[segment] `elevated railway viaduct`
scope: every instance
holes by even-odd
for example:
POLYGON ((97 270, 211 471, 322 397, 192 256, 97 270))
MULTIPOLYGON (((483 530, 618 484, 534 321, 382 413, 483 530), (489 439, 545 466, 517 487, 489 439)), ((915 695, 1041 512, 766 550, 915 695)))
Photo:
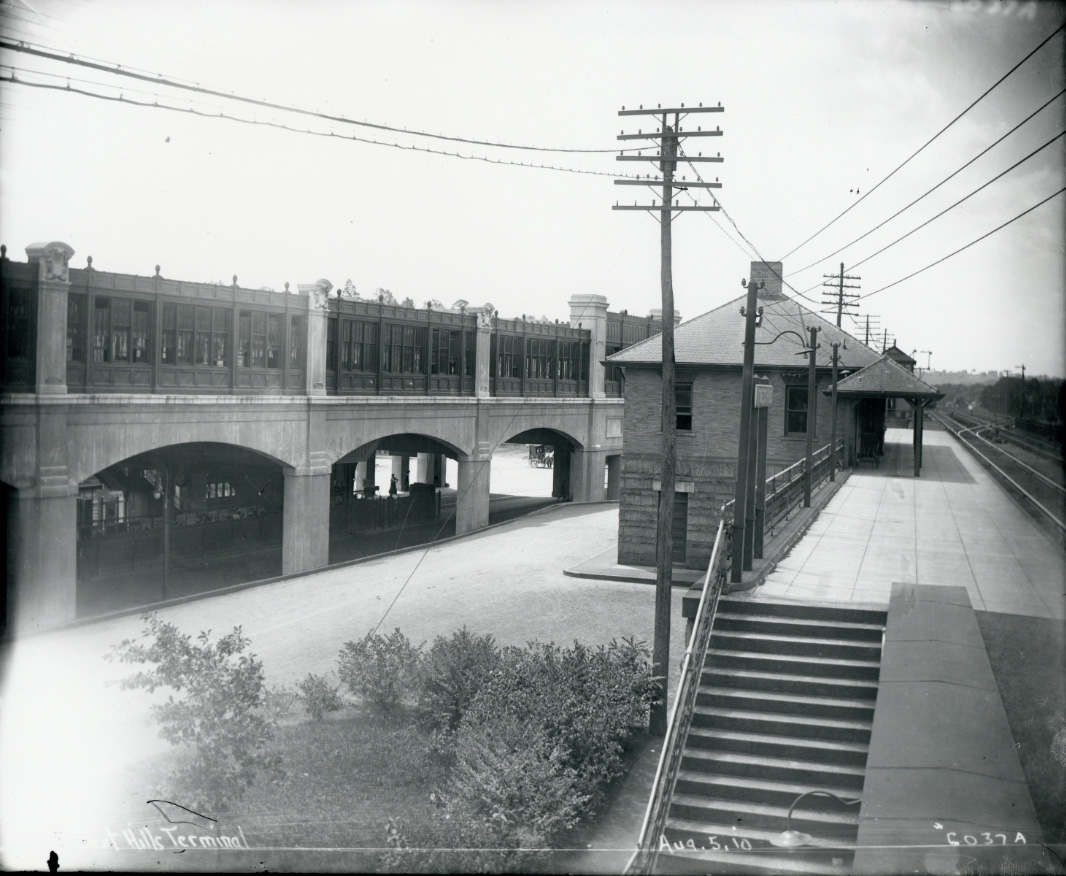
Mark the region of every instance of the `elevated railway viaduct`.
POLYGON ((616 496, 621 448, 622 387, 602 365, 605 355, 659 330, 654 321, 610 313, 602 295, 573 295, 568 322, 501 319, 492 306, 446 311, 335 297, 325 280, 283 292, 203 284, 136 276, 68 267, 74 250, 63 242, 30 245, 25 263, 2 258, 0 468, 8 544, 8 626, 25 632, 68 622, 78 614, 78 590, 88 575, 107 576, 116 549, 128 566, 150 574, 197 531, 196 551, 221 553, 262 543, 280 547, 280 574, 292 574, 326 566, 339 509, 376 493, 375 463, 388 454, 405 493, 432 497, 443 482, 443 457, 457 460, 456 533, 470 532, 488 524, 491 453, 503 442, 553 444, 556 458, 553 496, 586 502, 616 496))

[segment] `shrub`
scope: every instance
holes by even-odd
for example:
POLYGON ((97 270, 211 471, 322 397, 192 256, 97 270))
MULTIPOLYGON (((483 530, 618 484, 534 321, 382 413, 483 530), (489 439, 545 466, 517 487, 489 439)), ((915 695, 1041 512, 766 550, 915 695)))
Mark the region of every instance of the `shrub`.
POLYGON ((426 713, 430 729, 448 732, 455 730, 476 694, 490 675, 499 666, 500 654, 491 635, 479 637, 471 634, 465 626, 448 638, 439 635, 421 661, 419 676, 419 707, 426 713))
POLYGON ((185 746, 188 754, 172 776, 181 803, 212 812, 224 810, 252 784, 259 769, 279 770, 280 758, 268 752, 274 724, 263 715, 265 687, 261 662, 252 654, 244 654, 250 643, 238 627, 212 644, 208 632, 201 632, 195 643, 172 624, 160 622, 153 613, 143 616, 146 626, 139 641, 127 639, 113 648, 108 657, 126 663, 147 664, 151 667, 121 681, 124 689, 145 689, 150 693, 159 688, 170 688, 184 697, 151 706, 160 728, 160 735, 174 745, 185 746))
POLYGON ((327 712, 337 711, 342 708, 343 702, 338 694, 340 684, 334 685, 326 677, 309 673, 303 680, 297 683, 298 692, 297 696, 307 713, 316 721, 322 720, 327 712))
POLYGON ((418 665, 422 646, 415 647, 397 627, 389 637, 371 632, 361 640, 346 642, 340 653, 339 676, 354 694, 377 705, 386 714, 391 714, 399 704, 413 700, 418 665))
POLYGON ((506 715, 542 730, 548 740, 562 752, 561 766, 574 771, 577 791, 593 807, 598 803, 607 784, 624 771, 623 753, 634 731, 645 724, 657 690, 646 645, 628 639, 592 649, 577 643, 570 650, 551 644, 531 643, 526 650, 507 649, 501 654, 500 669, 491 676, 474 699, 460 727, 490 724, 497 716, 506 715))
POLYGON ((292 711, 299 699, 297 692, 290 687, 275 685, 265 690, 262 708, 261 710, 267 720, 276 724, 288 716, 292 711))

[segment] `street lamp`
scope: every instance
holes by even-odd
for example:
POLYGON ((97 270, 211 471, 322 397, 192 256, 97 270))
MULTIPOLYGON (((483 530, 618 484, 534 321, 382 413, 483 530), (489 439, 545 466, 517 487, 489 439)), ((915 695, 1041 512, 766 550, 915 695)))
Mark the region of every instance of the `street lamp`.
POLYGON ((812 790, 800 794, 793 802, 788 811, 786 822, 786 830, 777 836, 770 839, 771 845, 781 848, 796 848, 809 844, 813 839, 812 835, 791 829, 791 820, 794 809, 805 798, 811 796, 828 796, 847 806, 856 805, 862 802, 860 798, 853 799, 843 798, 831 792, 823 790, 812 790))

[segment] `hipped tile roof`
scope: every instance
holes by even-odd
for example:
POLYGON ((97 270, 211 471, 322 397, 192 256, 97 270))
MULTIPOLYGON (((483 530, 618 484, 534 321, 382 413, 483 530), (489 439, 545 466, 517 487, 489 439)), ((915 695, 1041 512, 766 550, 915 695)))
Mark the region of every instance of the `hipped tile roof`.
POLYGON ((942 398, 945 393, 938 392, 936 388, 926 383, 886 354, 875 362, 842 380, 838 383, 837 392, 838 396, 864 396, 916 398, 942 398))
MULTIPOLYGON (((756 330, 755 367, 777 367, 802 369, 808 367, 807 357, 801 353, 809 339, 808 326, 819 327, 816 365, 820 367, 832 367, 832 343, 840 343, 840 368, 845 369, 862 368, 878 360, 878 353, 820 316, 795 302, 774 296, 768 300, 761 297, 758 304, 764 308, 762 323, 756 330), (786 329, 803 336, 803 343, 793 334, 782 335, 772 344, 767 344, 786 329)), ((675 362, 679 365, 742 365, 745 319, 738 311, 747 302, 745 295, 677 326, 675 330, 675 362)), ((609 356, 606 361, 621 365, 658 365, 662 358, 662 338, 657 335, 609 356)))

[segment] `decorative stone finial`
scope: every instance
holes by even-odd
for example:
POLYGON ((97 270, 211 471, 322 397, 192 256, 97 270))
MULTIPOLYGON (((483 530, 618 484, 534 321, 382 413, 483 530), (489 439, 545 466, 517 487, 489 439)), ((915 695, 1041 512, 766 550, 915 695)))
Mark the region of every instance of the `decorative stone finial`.
POLYGON ((69 282, 69 260, 75 251, 68 244, 57 241, 51 242, 41 242, 32 244, 26 248, 27 256, 30 261, 38 261, 40 268, 39 278, 43 281, 69 282))
POLYGON ((157 264, 155 267, 155 278, 161 278, 160 269, 160 265, 157 264))
POLYGON ((232 284, 233 286, 237 286, 238 285, 237 281, 238 279, 237 275, 233 275, 232 281, 233 280, 232 284))
POLYGON ((90 271, 95 270, 93 267, 93 258, 91 255, 87 257, 87 267, 86 269, 90 271))
POLYGON ((7 249, 6 245, 0 245, 0 260, 6 260, 7 258, 6 253, 7 249))
POLYGON ((290 284, 287 280, 284 285, 285 290, 286 294, 290 292, 290 284))

